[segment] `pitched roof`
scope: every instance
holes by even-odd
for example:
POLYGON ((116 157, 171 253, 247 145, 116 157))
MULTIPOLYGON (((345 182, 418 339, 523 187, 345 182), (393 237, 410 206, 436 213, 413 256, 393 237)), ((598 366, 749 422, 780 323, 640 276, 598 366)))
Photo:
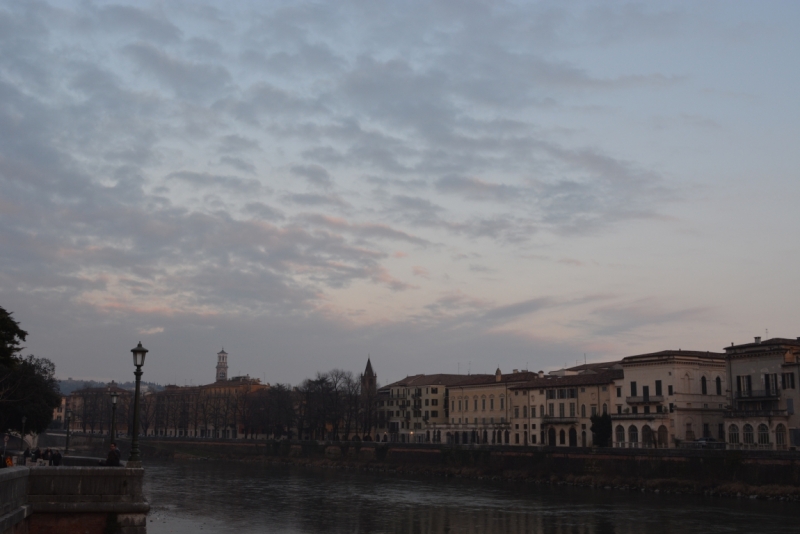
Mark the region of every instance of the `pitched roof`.
POLYGON ((777 346, 785 346, 800 347, 800 338, 795 339, 783 338, 772 338, 767 340, 756 342, 730 346, 723 349, 727 352, 745 349, 753 349, 761 347, 766 347, 764 350, 775 348, 777 346))
POLYGON ((450 386, 457 385, 470 380, 479 379, 495 381, 495 375, 471 375, 449 374, 432 374, 430 375, 420 374, 410 376, 382 387, 381 389, 393 387, 413 387, 435 385, 450 386))
POLYGON ((546 388, 597 385, 604 385, 623 378, 623 372, 620 368, 612 370, 575 375, 561 376, 546 375, 541 378, 538 377, 532 380, 511 387, 510 389, 542 389, 546 388))
POLYGON ((692 351, 690 350, 684 351, 680 349, 678 350, 667 350, 651 353, 629 356, 622 359, 622 364, 630 363, 634 363, 638 360, 655 359, 662 359, 666 360, 678 357, 697 358, 717 360, 724 360, 726 354, 706 351, 692 351))
POLYGON ((366 366, 364 374, 367 375, 373 375, 375 374, 372 367, 370 358, 368 356, 368 361, 366 366))

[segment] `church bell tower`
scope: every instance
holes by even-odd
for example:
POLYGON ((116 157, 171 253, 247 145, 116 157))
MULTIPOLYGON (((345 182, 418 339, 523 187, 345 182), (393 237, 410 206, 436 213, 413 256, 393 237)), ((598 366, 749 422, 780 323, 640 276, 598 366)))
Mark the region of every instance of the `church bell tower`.
POLYGON ((216 382, 223 382, 227 380, 227 375, 228 369, 227 358, 228 354, 224 351, 224 347, 217 355, 218 356, 218 360, 216 368, 216 382))

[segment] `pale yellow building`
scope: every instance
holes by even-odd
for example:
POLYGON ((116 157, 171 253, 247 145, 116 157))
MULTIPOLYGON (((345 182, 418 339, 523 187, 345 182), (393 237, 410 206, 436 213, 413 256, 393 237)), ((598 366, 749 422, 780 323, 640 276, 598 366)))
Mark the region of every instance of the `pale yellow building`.
MULTIPOLYGON (((688 444, 702 438, 724 441, 723 413, 728 402, 728 385, 725 358, 724 354, 698 351, 666 350, 659 352, 627 357, 622 360, 625 381, 614 389, 613 405, 613 442, 615 447, 642 447, 665 448, 688 444)), ((698 446, 707 446, 701 442, 698 446)))
POLYGON ((528 382, 512 387, 511 408, 511 444, 560 447, 590 447, 596 444, 592 432, 591 416, 609 413, 613 391, 624 375, 617 362, 607 363, 562 370, 547 375, 541 374, 528 382))

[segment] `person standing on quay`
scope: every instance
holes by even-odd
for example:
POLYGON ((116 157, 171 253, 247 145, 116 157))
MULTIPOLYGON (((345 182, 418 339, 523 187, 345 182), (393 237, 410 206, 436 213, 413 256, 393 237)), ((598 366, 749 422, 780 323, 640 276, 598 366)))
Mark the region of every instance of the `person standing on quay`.
POLYGON ((54 466, 61 466, 62 456, 58 449, 55 449, 52 454, 51 459, 51 465, 54 466))
POLYGON ((120 451, 116 447, 115 443, 111 443, 109 452, 108 453, 107 458, 104 465, 110 467, 120 467, 120 451))

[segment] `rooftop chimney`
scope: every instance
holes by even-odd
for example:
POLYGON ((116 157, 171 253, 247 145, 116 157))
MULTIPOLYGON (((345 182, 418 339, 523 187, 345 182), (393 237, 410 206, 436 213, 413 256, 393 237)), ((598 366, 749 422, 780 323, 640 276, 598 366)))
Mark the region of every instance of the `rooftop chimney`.
POLYGON ((756 336, 754 339, 756 344, 760 344, 761 342, 761 338, 760 336, 756 336))
POLYGON ((544 373, 541 369, 539 372, 538 370, 538 374, 539 378, 543 378, 544 377, 544 373))

